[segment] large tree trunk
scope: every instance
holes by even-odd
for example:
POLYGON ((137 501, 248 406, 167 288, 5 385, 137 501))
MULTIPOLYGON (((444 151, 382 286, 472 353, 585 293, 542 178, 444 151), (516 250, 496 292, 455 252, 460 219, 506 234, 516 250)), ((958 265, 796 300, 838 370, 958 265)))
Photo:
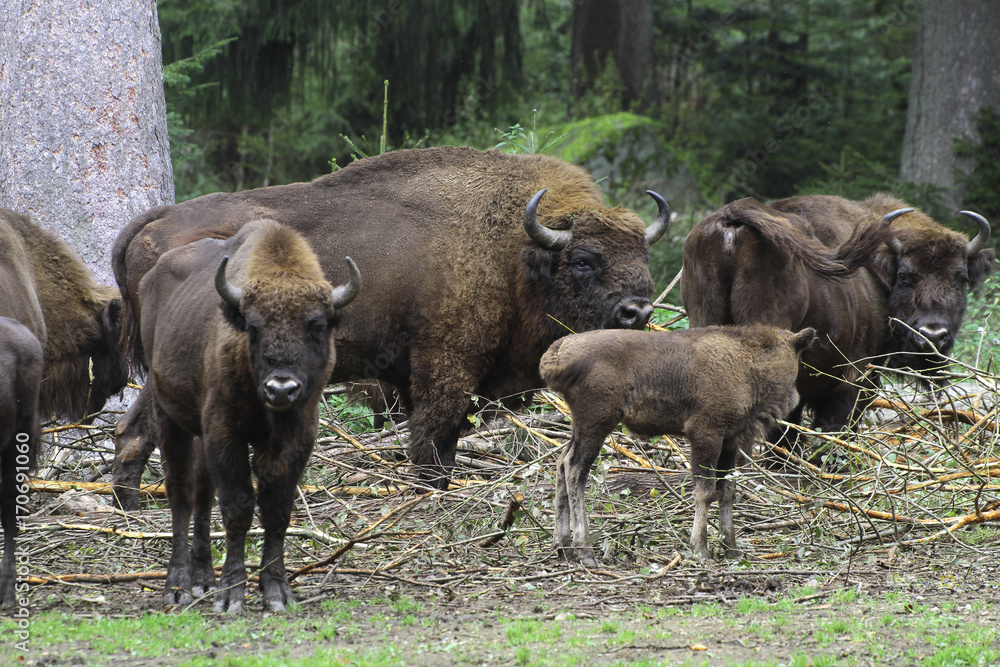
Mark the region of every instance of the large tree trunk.
POLYGON ((114 285, 109 260, 113 238, 131 217, 153 206, 174 201, 162 76, 161 41, 155 0, 6 0, 0 20, 0 96, 4 110, 0 115, 0 205, 29 215, 38 223, 62 236, 81 254, 99 282, 114 285))
POLYGON ((572 90, 576 98, 590 91, 603 68, 614 62, 623 85, 622 107, 627 108, 634 103, 645 105, 652 99, 653 63, 653 21, 652 0, 577 0, 573 5, 572 39, 571 46, 572 90))
POLYGON ((976 114, 981 108, 1000 106, 1000 54, 996 42, 1000 29, 1000 3, 993 0, 924 0, 921 5, 916 48, 912 67, 906 127, 900 173, 902 180, 940 185, 949 189, 944 203, 955 209, 962 207, 963 187, 956 185, 952 170, 954 166, 967 170, 971 167, 954 157, 953 144, 957 137, 978 138, 975 125, 976 114))

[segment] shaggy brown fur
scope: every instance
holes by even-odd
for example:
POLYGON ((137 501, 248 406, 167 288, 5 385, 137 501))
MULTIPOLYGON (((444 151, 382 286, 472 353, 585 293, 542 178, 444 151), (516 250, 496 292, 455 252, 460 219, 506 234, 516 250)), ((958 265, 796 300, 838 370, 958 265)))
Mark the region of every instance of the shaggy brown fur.
POLYGON ((5 271, 12 279, 0 301, 0 315, 8 315, 23 322, 44 345, 45 369, 41 392, 41 410, 45 417, 63 416, 75 421, 99 411, 109 397, 122 391, 128 379, 128 369, 119 345, 121 297, 115 288, 98 286, 83 263, 71 248, 55 235, 32 223, 27 217, 5 209, 0 209, 0 240, 3 244, 0 271, 5 271), (32 302, 25 308, 25 300, 32 302))
POLYGON ((549 387, 563 394, 572 414, 573 434, 557 464, 555 547, 565 558, 578 558, 587 568, 598 565, 588 541, 585 490, 588 474, 607 436, 620 422, 635 433, 685 435, 690 442, 695 504, 691 548, 701 559, 712 560, 707 545, 707 509, 712 500, 719 499, 722 533, 727 557, 738 554, 732 515, 734 483, 726 477, 750 452, 760 429, 785 416, 798 402, 795 384, 799 354, 814 339, 815 331, 809 328, 795 334, 763 325, 747 327, 711 327, 664 333, 621 331, 597 331, 567 336, 553 343, 540 361, 540 373, 549 387))
MULTIPOLYGON (((606 207, 592 179, 580 168, 544 155, 509 155, 443 146, 432 149, 395 151, 357 162, 312 182, 210 195, 149 211, 133 220, 119 235, 113 253, 114 271, 126 301, 126 322, 142 320, 136 286, 158 257, 200 229, 231 230, 265 214, 301 232, 311 242, 328 277, 343 276, 342 255, 351 254, 365 275, 366 287, 356 303, 345 311, 338 332, 338 362, 331 381, 376 379, 396 387, 403 405, 410 407, 410 456, 424 481, 445 489, 473 393, 495 400, 540 386, 536 364, 548 345, 569 330, 643 326, 650 312, 651 283, 645 224, 629 210, 606 207), (534 194, 547 188, 537 210, 539 223, 551 229, 572 230, 572 238, 562 250, 544 247, 530 237, 524 223, 526 205, 534 194)), ((125 430, 116 457, 115 483, 138 478, 135 462, 146 460, 142 442, 125 430)))
POLYGON ((0 317, 0 514, 4 535, 4 553, 0 568, 0 607, 13 607, 19 591, 24 598, 26 585, 16 586, 15 563, 15 539, 18 533, 18 511, 17 497, 27 493, 26 475, 34 466, 39 440, 39 393, 44 363, 42 345, 29 329, 17 321, 6 317, 0 317))
POLYGON ((217 489, 227 539, 226 558, 214 609, 238 614, 243 609, 246 575, 244 560, 245 541, 254 513, 253 475, 257 477, 257 502, 265 532, 260 583, 266 609, 281 612, 292 598, 283 563, 283 544, 298 483, 317 434, 319 398, 335 361, 332 330, 348 297, 330 287, 309 244, 298 233, 269 219, 249 222, 230 239, 208 238, 167 252, 143 278, 139 292, 143 313, 142 342, 149 355, 149 378, 131 412, 140 411, 135 423, 150 430, 143 436, 157 441, 163 453, 174 540, 164 598, 166 604, 186 604, 215 584, 208 535, 213 488, 217 489), (194 541, 189 550, 188 529, 194 513, 194 541), (219 288, 219 271, 227 284, 219 288))

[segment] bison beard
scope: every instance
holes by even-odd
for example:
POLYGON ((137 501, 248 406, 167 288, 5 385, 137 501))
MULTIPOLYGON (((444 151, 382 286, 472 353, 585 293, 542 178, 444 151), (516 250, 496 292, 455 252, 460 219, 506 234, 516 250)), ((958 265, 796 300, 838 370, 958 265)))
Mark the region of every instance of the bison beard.
MULTIPOLYGON (((365 274, 366 290, 344 314, 338 328, 338 360, 330 381, 373 380, 396 387, 403 406, 410 408, 411 458, 423 481, 437 488, 447 488, 459 437, 474 394, 497 401, 541 386, 536 364, 549 344, 567 332, 612 327, 643 327, 651 312, 652 281, 648 269, 648 249, 667 229, 670 214, 665 202, 654 194, 660 213, 649 229, 632 211, 607 207, 589 175, 577 167, 544 155, 508 155, 465 148, 443 148, 396 151, 363 160, 313 182, 204 196, 176 205, 156 208, 134 219, 118 236, 113 253, 115 275, 125 299, 126 336, 142 318, 136 285, 160 255, 202 231, 234 231, 256 216, 268 215, 299 231, 312 244, 327 275, 343 275, 339 257, 350 253, 365 274)), ((150 448, 131 410, 118 432, 114 482, 125 507, 139 504, 135 487, 150 448)))

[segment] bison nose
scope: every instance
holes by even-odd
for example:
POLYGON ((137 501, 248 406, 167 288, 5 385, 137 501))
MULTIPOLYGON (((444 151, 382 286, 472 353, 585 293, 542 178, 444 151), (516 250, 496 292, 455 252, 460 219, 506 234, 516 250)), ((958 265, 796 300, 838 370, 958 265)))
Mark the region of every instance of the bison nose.
POLYGON ((922 350, 928 352, 933 351, 931 345, 940 352, 946 352, 951 339, 950 332, 946 326, 939 324, 931 324, 919 327, 918 332, 927 340, 920 340, 919 343, 922 350))
POLYGON ((613 314, 613 325, 616 328, 631 329, 642 329, 648 321, 653 311, 653 307, 647 299, 629 299, 619 304, 616 308, 613 314))
POLYGON ((285 409, 291 406, 299 395, 302 387, 300 382, 292 378, 272 377, 265 382, 265 397, 269 408, 276 409, 285 409))

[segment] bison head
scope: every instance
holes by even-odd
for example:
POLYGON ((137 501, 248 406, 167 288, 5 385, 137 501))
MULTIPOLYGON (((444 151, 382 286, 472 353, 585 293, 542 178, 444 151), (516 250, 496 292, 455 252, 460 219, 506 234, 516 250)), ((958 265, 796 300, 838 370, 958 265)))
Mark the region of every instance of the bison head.
POLYGON ((925 216, 916 216, 909 225, 903 218, 904 224, 896 228, 896 238, 889 243, 890 252, 881 259, 889 294, 888 305, 896 347, 901 353, 893 357, 892 365, 926 370, 942 365, 943 357, 951 352, 966 310, 968 290, 978 288, 994 267, 995 251, 984 248, 990 236, 990 224, 984 217, 968 211, 961 211, 979 224, 979 233, 970 241, 963 235, 938 225, 925 216))
POLYGON ((558 205, 547 216, 551 226, 542 225, 538 218, 538 204, 547 190, 543 189, 532 197, 524 211, 524 227, 533 243, 521 253, 529 278, 545 295, 548 314, 573 331, 607 328, 641 329, 645 326, 653 310, 650 300, 653 284, 648 268, 648 248, 667 232, 670 215, 669 208, 663 198, 651 191, 646 191, 657 203, 659 211, 657 218, 647 229, 634 213, 623 209, 566 210, 558 205))
POLYGON ((250 278, 242 288, 235 287, 225 276, 229 257, 221 259, 216 275, 215 287, 224 302, 223 309, 226 320, 238 330, 246 330, 249 352, 249 362, 259 398, 272 412, 284 412, 294 408, 310 397, 325 384, 333 363, 331 334, 338 316, 337 310, 346 306, 357 296, 361 288, 360 272, 352 259, 346 258, 351 277, 347 284, 334 289, 325 281, 302 279, 292 276, 250 278))
POLYGON ((130 372, 125 353, 120 344, 122 311, 122 302, 117 288, 103 288, 98 289, 99 303, 104 305, 95 314, 96 324, 94 334, 88 342, 87 352, 90 357, 90 378, 86 409, 87 423, 102 409, 110 397, 121 392, 128 383, 130 372))

